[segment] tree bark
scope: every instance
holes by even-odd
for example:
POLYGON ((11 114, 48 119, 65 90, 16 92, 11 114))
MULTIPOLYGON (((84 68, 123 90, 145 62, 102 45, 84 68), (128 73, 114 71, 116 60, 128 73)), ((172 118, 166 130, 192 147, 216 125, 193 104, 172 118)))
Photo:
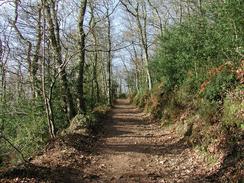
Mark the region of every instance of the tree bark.
MULTIPOLYGON (((98 42, 97 38, 96 27, 94 13, 94 8, 92 4, 90 4, 91 13, 90 26, 91 32, 94 42, 95 49, 94 56, 93 70, 92 83, 92 94, 94 98, 94 84, 95 82, 96 93, 95 102, 100 102, 100 96, 99 85, 97 75, 98 56, 98 42)), ((94 104, 93 105, 94 107, 94 104)))
POLYGON ((39 7, 38 12, 38 23, 37 28, 36 41, 37 41, 35 49, 34 54, 32 65, 32 80, 33 86, 32 86, 34 89, 33 93, 33 97, 36 98, 38 95, 37 89, 39 88, 38 83, 37 74, 38 68, 38 64, 40 56, 40 52, 42 37, 41 25, 42 13, 42 9, 43 8, 39 7))
POLYGON ((87 4, 87 0, 81 0, 80 2, 81 8, 80 6, 79 19, 78 25, 79 35, 79 66, 78 81, 77 85, 78 99, 78 108, 80 113, 85 112, 86 108, 85 106, 84 95, 84 74, 85 56, 85 39, 86 37, 84 29, 84 21, 86 10, 87 4))
POLYGON ((140 34, 141 41, 144 52, 145 66, 147 77, 148 82, 148 86, 149 92, 152 88, 152 81, 150 72, 149 67, 149 58, 147 38, 147 15, 146 17, 145 12, 143 16, 144 25, 143 27, 140 20, 139 7, 139 3, 137 3, 136 14, 136 18, 140 34))
POLYGON ((42 66, 41 69, 42 75, 41 80, 41 84, 42 94, 44 102, 44 106, 45 108, 48 125, 49 133, 51 138, 55 138, 56 134, 54 119, 53 112, 52 104, 52 100, 51 99, 52 95, 51 90, 49 96, 46 93, 46 76, 46 60, 45 43, 46 38, 45 31, 46 24, 45 19, 45 9, 43 9, 43 44, 43 58, 41 66, 42 66))
POLYGON ((111 33, 111 22, 109 14, 109 10, 107 6, 107 17, 108 29, 107 27, 108 31, 108 56, 107 71, 108 79, 107 77, 108 81, 108 88, 107 90, 108 94, 107 98, 108 96, 108 105, 111 106, 112 106, 112 80, 111 82, 112 69, 111 64, 112 66, 112 50, 111 33))
POLYGON ((50 4, 45 0, 44 0, 45 4, 46 14, 47 12, 46 16, 49 28, 49 35, 51 42, 52 47, 54 50, 55 59, 56 59, 58 66, 59 70, 57 71, 60 72, 61 86, 61 92, 63 100, 63 105, 64 111, 67 115, 67 117, 70 121, 76 114, 75 106, 74 104, 72 95, 69 87, 68 84, 67 76, 65 68, 65 63, 63 63, 62 58, 62 52, 59 31, 59 27, 57 17, 57 13, 55 9, 55 1, 54 1, 50 4))

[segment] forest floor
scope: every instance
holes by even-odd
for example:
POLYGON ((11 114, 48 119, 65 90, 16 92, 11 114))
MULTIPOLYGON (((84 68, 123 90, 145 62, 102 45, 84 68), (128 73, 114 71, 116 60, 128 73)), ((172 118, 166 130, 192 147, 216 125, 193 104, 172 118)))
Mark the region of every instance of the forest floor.
POLYGON ((109 182, 130 183, 134 182, 147 183, 162 182, 160 183, 173 182, 212 182, 207 178, 212 172, 209 165, 205 163, 201 157, 179 136, 171 128, 161 128, 158 123, 149 120, 148 116, 132 105, 126 100, 118 100, 115 106, 104 120, 105 126, 100 136, 88 137, 77 134, 71 134, 48 145, 44 153, 36 157, 31 161, 31 165, 25 166, 22 168, 14 169, 6 174, 4 179, 0 179, 0 182, 75 182, 109 182))

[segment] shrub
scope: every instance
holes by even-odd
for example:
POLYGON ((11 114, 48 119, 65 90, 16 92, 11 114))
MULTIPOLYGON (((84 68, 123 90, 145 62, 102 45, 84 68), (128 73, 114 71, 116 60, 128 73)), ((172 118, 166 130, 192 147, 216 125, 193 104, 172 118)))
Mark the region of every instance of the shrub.
MULTIPOLYGON (((40 98, 35 101, 35 105, 33 105, 32 101, 28 101, 25 99, 19 99, 18 103, 11 103, 12 101, 7 102, 4 112, 2 115, 1 121, 2 125, 1 134, 7 139, 16 147, 20 150, 26 159, 39 150, 43 147, 47 141, 49 137, 47 124, 46 119, 45 112, 41 104, 40 98)), ((19 153, 15 151, 11 145, 5 141, 1 139, 0 143, 1 149, 0 155, 3 161, 2 164, 9 163, 14 163, 18 162, 22 160, 19 153)))
POLYGON ((204 79, 204 76, 199 74, 197 76, 191 72, 189 72, 187 76, 183 82, 179 87, 175 89, 175 101, 178 106, 183 106, 181 107, 189 106, 189 105, 193 106, 194 102, 194 100, 197 96, 198 90, 199 92, 199 87, 201 83, 204 79))
POLYGON ((128 97, 127 96, 125 93, 120 93, 122 94, 119 94, 118 98, 124 99, 128 97))
POLYGON ((224 97, 225 97, 227 92, 233 88, 234 88, 236 83, 236 79, 235 75, 229 68, 225 68, 220 72, 215 75, 209 82, 206 87, 205 92, 204 90, 203 95, 207 100, 212 101, 223 101, 224 97))
POLYGON ((224 125, 228 126, 232 126, 235 125, 240 128, 243 128, 244 122, 244 94, 244 88, 243 86, 239 86, 234 90, 233 91, 228 93, 227 96, 224 101, 224 112, 223 119, 224 125))
POLYGON ((136 93, 138 94, 134 97, 133 102, 133 103, 139 107, 144 107, 146 104, 150 96, 150 93, 146 91, 147 92, 142 92, 136 93))
POLYGON ((209 123, 210 124, 214 123, 219 122, 222 114, 222 109, 221 104, 215 101, 211 101, 204 99, 199 99, 197 102, 198 108, 198 112, 205 122, 209 123))

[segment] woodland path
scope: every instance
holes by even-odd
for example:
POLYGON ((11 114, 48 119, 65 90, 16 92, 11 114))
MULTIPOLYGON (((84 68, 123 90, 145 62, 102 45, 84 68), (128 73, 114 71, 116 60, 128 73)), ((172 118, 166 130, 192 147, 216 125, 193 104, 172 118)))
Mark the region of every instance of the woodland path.
POLYGON ((114 107, 103 122, 105 126, 103 134, 96 140, 77 134, 71 134, 56 140, 48 145, 43 153, 33 159, 30 167, 19 168, 9 172, 4 179, 0 179, 0 182, 38 182, 91 183, 165 183, 183 182, 187 183, 194 182, 198 183, 203 182, 209 182, 205 178, 209 172, 208 167, 194 150, 187 145, 174 131, 169 128, 160 128, 159 124, 150 120, 148 116, 132 105, 126 100, 118 100, 114 107), (83 149, 90 149, 88 152, 83 149))
POLYGON ((104 136, 98 144, 95 154, 93 154, 91 164, 83 171, 88 175, 93 175, 85 179, 85 182, 119 182, 123 183, 136 182, 140 183, 161 182, 208 182, 203 178, 207 171, 207 167, 198 157, 190 147, 178 136, 174 132, 160 128, 159 124, 151 123, 146 114, 137 109, 126 100, 118 100, 117 103, 110 113, 106 122, 104 136))

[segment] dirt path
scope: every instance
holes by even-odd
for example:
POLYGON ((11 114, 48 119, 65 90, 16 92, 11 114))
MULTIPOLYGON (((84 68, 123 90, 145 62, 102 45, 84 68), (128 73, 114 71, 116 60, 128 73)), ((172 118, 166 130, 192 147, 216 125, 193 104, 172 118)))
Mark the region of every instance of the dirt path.
POLYGON ((117 104, 110 114, 106 122, 104 137, 99 142, 95 153, 92 154, 91 159, 91 164, 85 168, 84 173, 87 176, 83 178, 85 182, 122 182, 126 183, 131 182, 139 182, 143 183, 158 182, 208 182, 202 178, 206 173, 207 168, 194 152, 194 151, 189 148, 183 140, 174 133, 168 130, 161 130, 158 124, 151 124, 148 122, 146 114, 131 105, 125 100, 119 100, 117 104))

